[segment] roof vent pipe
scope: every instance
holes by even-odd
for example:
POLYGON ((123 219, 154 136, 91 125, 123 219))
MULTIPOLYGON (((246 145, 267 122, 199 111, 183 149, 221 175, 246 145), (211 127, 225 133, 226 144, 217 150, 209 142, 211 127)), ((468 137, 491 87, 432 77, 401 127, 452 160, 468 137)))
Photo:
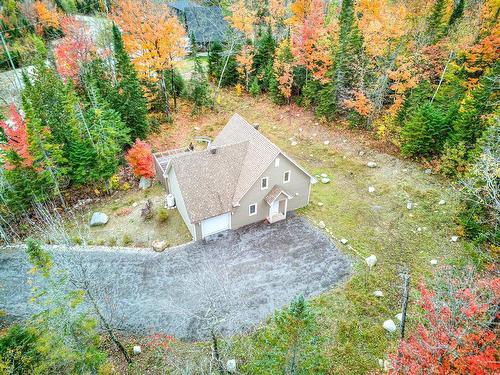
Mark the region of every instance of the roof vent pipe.
POLYGON ((212 154, 216 154, 217 150, 217 148, 215 147, 211 147, 210 150, 211 155, 212 154))
POLYGON ((253 126, 256 130, 259 130, 259 124, 258 123, 254 123, 253 126))

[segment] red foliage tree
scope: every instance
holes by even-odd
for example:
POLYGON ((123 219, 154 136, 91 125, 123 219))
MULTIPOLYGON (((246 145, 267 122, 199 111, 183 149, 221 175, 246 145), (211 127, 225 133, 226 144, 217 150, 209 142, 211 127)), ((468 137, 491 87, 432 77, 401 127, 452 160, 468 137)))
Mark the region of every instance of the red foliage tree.
POLYGON ((92 53, 96 51, 88 28, 82 23, 70 17, 65 17, 60 23, 65 35, 57 44, 54 49, 57 70, 61 77, 65 80, 69 78, 76 82, 78 81, 81 68, 85 62, 89 62, 92 58, 92 53))
POLYGON ((28 136, 27 134, 26 125, 14 104, 11 104, 9 110, 10 118, 6 121, 0 120, 0 125, 7 139, 7 142, 0 145, 0 149, 6 153, 11 153, 6 157, 5 168, 8 169, 14 169, 15 167, 14 163, 19 162, 21 166, 28 167, 32 166, 33 160, 29 152, 28 136))
POLYGON ((491 272, 480 277, 475 276, 470 267, 458 275, 449 268, 443 269, 434 288, 429 288, 422 282, 419 287, 421 295, 420 304, 424 312, 424 322, 418 325, 415 333, 406 340, 401 342, 397 353, 390 356, 391 368, 388 373, 393 374, 497 374, 500 369, 500 342, 495 327, 500 316, 498 305, 500 301, 500 280, 498 273, 491 272))
POLYGON ((127 153, 125 157, 128 163, 132 166, 134 174, 137 176, 141 176, 147 178, 151 178, 155 176, 155 172, 152 152, 151 151, 151 146, 147 143, 137 139, 131 149, 127 153))

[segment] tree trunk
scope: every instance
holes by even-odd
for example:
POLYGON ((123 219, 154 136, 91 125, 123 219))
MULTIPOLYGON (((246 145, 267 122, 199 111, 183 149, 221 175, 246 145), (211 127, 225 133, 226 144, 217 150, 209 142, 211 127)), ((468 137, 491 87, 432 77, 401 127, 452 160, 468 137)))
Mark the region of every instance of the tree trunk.
POLYGON ((218 345, 218 341, 215 333, 213 329, 212 329, 211 333, 212 339, 212 348, 213 352, 219 371, 221 374, 225 374, 226 372, 220 356, 218 345))
POLYGON ((165 113, 168 118, 170 118, 171 113, 169 103, 168 91, 166 87, 165 76, 164 72, 162 71, 160 74, 161 78, 159 84, 160 82, 160 88, 162 93, 164 97, 165 103, 165 113))
POLYGON ((174 103, 174 110, 178 109, 177 108, 177 94, 176 89, 174 86, 174 68, 172 68, 171 71, 171 85, 173 97, 174 103))

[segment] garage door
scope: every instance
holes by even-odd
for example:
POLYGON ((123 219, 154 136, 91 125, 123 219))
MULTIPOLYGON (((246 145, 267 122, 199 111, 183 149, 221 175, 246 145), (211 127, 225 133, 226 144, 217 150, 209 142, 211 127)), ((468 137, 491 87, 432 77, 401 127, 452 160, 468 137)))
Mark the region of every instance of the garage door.
POLYGON ((230 229, 230 212, 222 215, 213 217, 205 220, 201 222, 202 234, 202 238, 225 230, 230 229))

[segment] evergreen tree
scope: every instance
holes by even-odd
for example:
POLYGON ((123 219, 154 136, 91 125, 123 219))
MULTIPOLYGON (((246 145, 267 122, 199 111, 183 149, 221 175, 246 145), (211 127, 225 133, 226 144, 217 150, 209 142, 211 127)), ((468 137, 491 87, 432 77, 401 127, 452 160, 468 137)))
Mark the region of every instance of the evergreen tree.
POLYGON ((249 89, 249 93, 254 97, 260 94, 261 92, 261 91, 257 77, 254 77, 252 81, 251 85, 249 89))
POLYGON ((221 86, 233 86, 238 80, 239 76, 237 70, 237 62, 234 55, 225 56, 222 44, 218 42, 214 42, 211 47, 208 59, 208 73, 210 77, 214 79, 217 86, 221 81, 221 86))
POLYGON ((271 324, 257 334, 255 338, 255 350, 252 356, 244 368, 245 372, 256 374, 266 373, 271 374, 326 374, 328 365, 321 351, 321 340, 315 315, 307 302, 300 296, 292 301, 289 307, 275 313, 271 324))
POLYGON ((199 59, 196 56, 194 70, 191 77, 190 82, 190 92, 189 99, 194 103, 193 112, 197 112, 203 107, 209 107, 213 104, 210 92, 210 87, 208 81, 207 74, 204 69, 199 59))
POLYGON ((257 41, 256 46, 256 51, 255 55, 253 59, 253 69, 255 73, 259 78, 262 77, 260 82, 257 82, 262 90, 267 90, 269 86, 269 80, 272 73, 272 66, 275 54, 276 44, 272 34, 272 30, 270 26, 262 37, 257 41))
POLYGON ((221 43, 216 41, 217 42, 213 42, 210 46, 208 57, 208 73, 210 77, 216 78, 218 74, 218 70, 222 60, 222 56, 223 48, 221 43))
POLYGON ((433 6, 432 11, 428 19, 427 33, 430 44, 434 43, 442 37, 444 29, 445 24, 444 23, 444 16, 446 9, 446 0, 436 0, 433 6))
POLYGON ((480 138, 487 126, 487 120, 485 115, 493 112, 495 108, 495 99, 493 96, 497 90, 497 78, 500 74, 500 62, 496 61, 493 67, 484 75, 479 79, 479 84, 466 95, 460 106, 456 119, 453 123, 453 128, 452 143, 457 144, 462 141, 468 149, 473 148, 478 138, 480 138))
POLYGON ((450 27, 454 25, 463 15, 465 6, 465 0, 459 0, 457 1, 455 0, 453 10, 448 23, 448 27, 450 27))
POLYGON ((116 77, 117 81, 116 90, 116 94, 111 98, 107 98, 112 108, 116 110, 121 116, 121 118, 128 128, 130 132, 131 141, 137 138, 143 139, 148 135, 149 129, 147 118, 147 103, 136 72, 124 47, 120 31, 116 25, 113 25, 113 37, 116 66, 116 77))
POLYGON ((402 145, 401 150, 402 154, 408 156, 429 156, 440 153, 442 149, 450 130, 450 119, 438 109, 427 102, 418 109, 404 126, 401 132, 402 145))

